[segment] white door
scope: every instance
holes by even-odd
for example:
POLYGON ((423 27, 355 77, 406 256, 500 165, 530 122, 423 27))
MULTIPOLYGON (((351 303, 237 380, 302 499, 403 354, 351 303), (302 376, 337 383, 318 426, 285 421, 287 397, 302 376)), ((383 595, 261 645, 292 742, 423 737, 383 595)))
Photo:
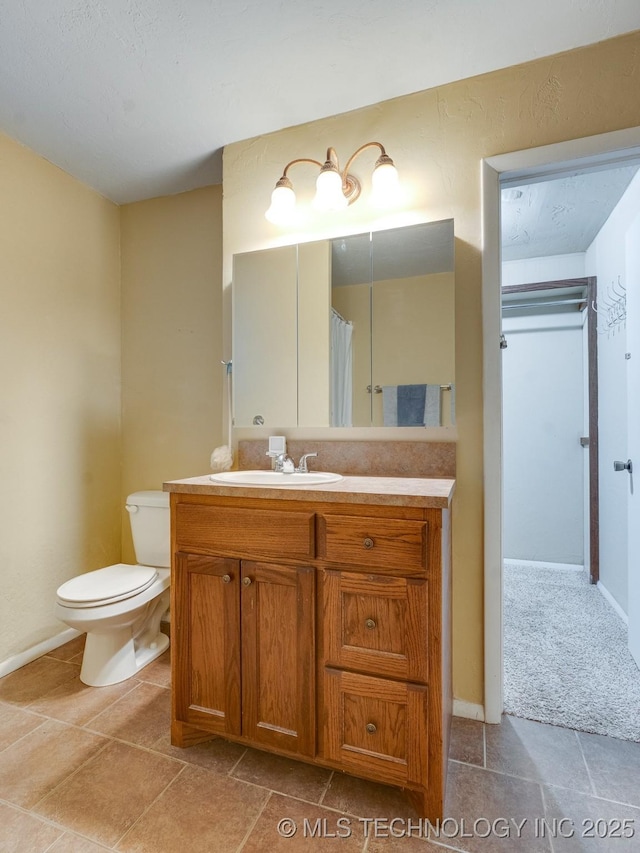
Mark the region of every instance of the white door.
POLYGON ((627 361, 628 433, 628 456, 635 468, 632 474, 621 472, 628 480, 628 606, 629 650, 640 668, 640 213, 633 222, 626 235, 627 282, 627 318, 626 322, 627 352, 630 356, 627 361))

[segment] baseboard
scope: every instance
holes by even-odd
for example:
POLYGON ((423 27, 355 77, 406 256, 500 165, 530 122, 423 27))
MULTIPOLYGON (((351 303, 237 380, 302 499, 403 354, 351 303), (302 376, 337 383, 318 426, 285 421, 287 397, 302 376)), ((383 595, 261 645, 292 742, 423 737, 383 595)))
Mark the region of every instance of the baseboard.
POLYGON ((485 717, 483 705, 472 703, 458 699, 453 699, 453 715, 455 716, 473 720, 484 721, 485 717))
POLYGON ((618 616, 622 619, 624 623, 628 625, 628 616, 624 611, 616 600, 600 580, 597 581, 597 587, 599 591, 616 612, 618 616))
POLYGON ((541 561, 514 559, 504 557, 502 562, 518 566, 528 566, 535 570, 536 569, 549 568, 554 569, 578 571, 583 571, 585 566, 581 565, 562 563, 556 563, 545 561, 541 561))
POLYGON ((5 660, 0 662, 0 677, 7 675, 68 642, 82 633, 72 628, 69 628, 52 637, 35 645, 28 649, 16 655, 11 656, 5 660))

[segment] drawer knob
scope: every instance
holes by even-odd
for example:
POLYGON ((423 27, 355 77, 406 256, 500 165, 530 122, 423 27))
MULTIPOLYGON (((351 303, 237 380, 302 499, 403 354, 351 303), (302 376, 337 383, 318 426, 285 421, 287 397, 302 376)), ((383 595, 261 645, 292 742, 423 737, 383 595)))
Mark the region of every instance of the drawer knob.
POLYGON ((376 725, 373 723, 368 723, 366 726, 366 730, 369 734, 373 734, 376 733, 377 729, 376 725))
POLYGON ((368 537, 364 539, 364 547, 367 549, 372 549, 374 546, 374 542, 372 538, 368 537))
POLYGON ((244 585, 248 587, 248 586, 252 584, 252 579, 249 577, 245 577, 242 582, 243 584, 244 585))
POLYGON ((366 620, 365 624, 366 628, 371 629, 375 629, 376 627, 376 621, 370 618, 366 620))
POLYGON ((222 576, 222 579, 225 584, 226 584, 230 583, 232 579, 230 574, 226 574, 222 576))

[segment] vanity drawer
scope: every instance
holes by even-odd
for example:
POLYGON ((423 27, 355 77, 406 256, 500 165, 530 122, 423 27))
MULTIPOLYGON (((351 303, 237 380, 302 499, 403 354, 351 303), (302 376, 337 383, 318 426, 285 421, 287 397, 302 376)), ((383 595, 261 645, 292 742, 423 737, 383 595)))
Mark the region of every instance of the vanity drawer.
POLYGON ((328 570, 324 572, 323 595, 323 618, 325 661, 328 665, 410 681, 428 682, 428 585, 426 580, 382 575, 368 575, 328 570))
POLYGON ((428 750, 428 689, 424 686, 397 682, 326 668, 325 673, 324 693, 326 704, 324 741, 325 757, 340 764, 347 771, 351 769, 391 783, 424 785, 427 778, 428 750))
POLYGON ((308 560, 314 558, 315 547, 314 524, 315 513, 307 511, 262 510, 212 506, 193 503, 178 503, 176 510, 176 548, 184 550, 206 551, 223 555, 243 557, 271 557, 308 560))
POLYGON ((426 566, 427 542, 428 527, 426 522, 400 519, 375 518, 324 514, 318 517, 318 557, 329 562, 355 565, 362 568, 377 567, 384 569, 399 570, 404 574, 424 573, 426 566))

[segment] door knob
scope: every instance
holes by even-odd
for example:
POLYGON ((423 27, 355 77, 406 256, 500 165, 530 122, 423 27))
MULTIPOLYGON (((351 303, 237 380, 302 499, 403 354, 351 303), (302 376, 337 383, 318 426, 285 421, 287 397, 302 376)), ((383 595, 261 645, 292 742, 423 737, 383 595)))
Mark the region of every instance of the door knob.
POLYGON ((222 577, 223 582, 226 584, 230 583, 232 578, 230 574, 226 574, 222 576, 222 577))
POLYGON ((622 461, 614 461, 613 466, 614 464, 614 471, 620 471, 627 470, 631 474, 633 470, 632 460, 628 459, 626 463, 622 461))
POLYGON ((366 549, 370 549, 374 547, 374 541, 370 537, 366 537, 368 538, 365 538, 363 544, 366 549))
POLYGON ((377 729, 376 725, 373 723, 368 723, 365 728, 368 733, 372 734, 376 733, 377 729))
POLYGON ((365 626, 369 629, 375 629, 376 627, 376 621, 370 618, 365 621, 365 626))
POLYGON ((248 586, 252 584, 252 579, 249 577, 245 577, 242 582, 243 584, 244 585, 248 587, 248 586))

